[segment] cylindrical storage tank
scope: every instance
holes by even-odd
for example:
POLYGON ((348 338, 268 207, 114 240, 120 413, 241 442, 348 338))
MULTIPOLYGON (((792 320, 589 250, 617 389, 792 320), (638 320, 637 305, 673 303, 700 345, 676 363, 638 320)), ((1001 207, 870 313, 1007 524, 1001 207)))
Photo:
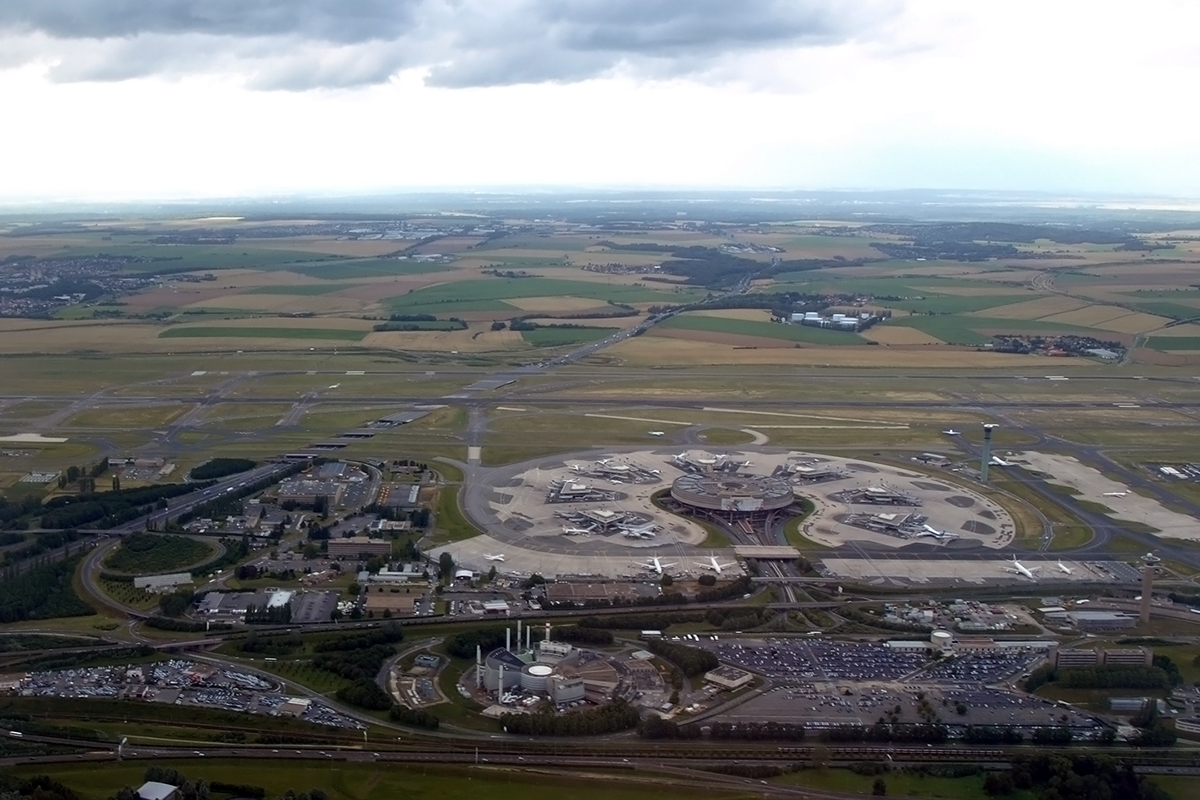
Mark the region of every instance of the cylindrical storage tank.
POLYGON ((946 649, 952 644, 952 635, 950 632, 942 630, 937 630, 932 633, 931 638, 932 643, 939 648, 946 649))
POLYGON ((554 671, 550 665, 535 663, 522 668, 520 681, 522 688, 528 691, 544 693, 546 691, 547 681, 554 671))

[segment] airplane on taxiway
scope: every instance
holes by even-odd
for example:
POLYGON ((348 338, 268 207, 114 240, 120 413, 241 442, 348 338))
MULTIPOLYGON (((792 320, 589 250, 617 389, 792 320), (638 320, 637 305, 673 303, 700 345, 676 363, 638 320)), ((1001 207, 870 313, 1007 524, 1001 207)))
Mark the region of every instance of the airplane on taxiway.
POLYGON ((636 565, 649 571, 653 571, 659 575, 663 575, 667 568, 675 566, 675 564, 662 562, 658 556, 652 556, 650 562, 640 562, 636 565))
POLYGON ((484 554, 485 559, 489 561, 504 562, 505 558, 504 554, 484 554))
POLYGON ((1012 567, 1004 567, 1005 571, 1020 575, 1028 578, 1032 580, 1037 580, 1036 572, 1041 568, 1039 567, 1028 568, 1021 564, 1014 555, 1012 567))
POLYGON ((955 436, 959 435, 962 432, 952 429, 946 429, 941 432, 946 435, 955 436))
POLYGON ((723 570, 735 567, 737 563, 721 564, 715 556, 709 555, 707 562, 700 562, 699 564, 702 568, 711 570, 719 575, 723 573, 723 570))
POLYGON ((656 437, 660 437, 665 435, 665 431, 648 431, 648 435, 654 436, 656 437))
POLYGON ((924 530, 916 534, 916 536, 929 536, 941 540, 949 538, 958 538, 958 534, 942 530, 937 529, 929 525, 924 525, 924 530))
POLYGON ((1073 570, 1065 565, 1061 561, 1057 561, 1057 568, 1063 573, 1069 575, 1073 573, 1073 570))
POLYGON ((1126 491, 1122 491, 1118 492, 1114 491, 1112 492, 1104 492, 1102 496, 1109 497, 1124 497, 1129 493, 1126 491))

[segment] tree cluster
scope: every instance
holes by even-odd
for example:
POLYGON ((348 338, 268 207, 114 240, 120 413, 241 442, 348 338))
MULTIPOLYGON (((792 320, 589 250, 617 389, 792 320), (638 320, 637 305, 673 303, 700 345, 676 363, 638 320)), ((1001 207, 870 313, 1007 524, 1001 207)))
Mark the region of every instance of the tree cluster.
POLYGON ((406 725, 427 730, 437 730, 440 724, 440 719, 435 715, 423 709, 414 709, 399 705, 393 705, 389 712, 389 717, 394 721, 406 725))
POLYGON ((68 559, 33 567, 20 574, 10 576, 0 581, 0 624, 25 620, 94 615, 95 611, 76 594, 72 584, 72 577, 83 555, 80 554, 68 559))
POLYGON ((89 524, 99 528, 110 528, 143 515, 157 508, 165 508, 166 500, 208 487, 211 483, 195 484, 163 484, 133 489, 123 489, 86 497, 70 496, 59 496, 45 502, 39 524, 44 528, 71 528, 89 524))
POLYGON ((556 640, 568 643, 597 646, 604 646, 611 645, 614 640, 613 634, 607 630, 591 627, 569 626, 563 626, 554 629, 554 636, 556 640))
POLYGON ((194 468, 190 471, 191 480, 205 480, 216 479, 243 472, 254 468, 258 462, 249 459, 216 457, 194 468))
POLYGON ((485 655, 505 643, 505 634, 503 630, 496 628, 463 631, 449 636, 445 641, 446 652, 450 655, 458 658, 471 659, 475 658, 477 646, 485 655))
MULTIPOLYGON (((1149 778, 1136 774, 1132 765, 1120 763, 1105 755, 1081 755, 1042 754, 1038 755, 1019 755, 1013 758, 1011 771, 1012 789, 1031 792, 1040 800, 1092 800, 1096 798, 1117 798, 1133 800, 1170 800, 1170 796, 1160 789, 1149 778)), ((1003 796, 1008 782, 994 781, 996 796, 1003 796)))
POLYGON ((765 722, 743 722, 735 723, 715 722, 711 728, 712 739, 753 741, 760 740, 789 741, 796 742, 804 740, 807 731, 801 723, 765 722))
POLYGON ((631 729, 638 725, 640 718, 638 710, 619 698, 608 704, 577 712, 560 714, 546 707, 534 714, 504 714, 499 718, 505 732, 522 735, 561 736, 599 735, 631 729))
POLYGON ((694 677, 716 668, 719 664, 716 655, 706 650, 687 646, 662 639, 654 639, 646 642, 646 648, 655 654, 676 665, 687 677, 694 677))

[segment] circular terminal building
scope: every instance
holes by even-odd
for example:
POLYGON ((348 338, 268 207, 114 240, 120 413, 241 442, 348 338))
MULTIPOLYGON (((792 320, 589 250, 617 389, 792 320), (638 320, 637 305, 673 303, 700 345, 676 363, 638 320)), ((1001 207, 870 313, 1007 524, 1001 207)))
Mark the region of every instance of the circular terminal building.
POLYGON ((707 511, 756 513, 774 511, 788 507, 794 502, 793 488, 786 478, 768 476, 733 474, 687 474, 676 479, 672 485, 671 497, 678 502, 690 507, 707 511))

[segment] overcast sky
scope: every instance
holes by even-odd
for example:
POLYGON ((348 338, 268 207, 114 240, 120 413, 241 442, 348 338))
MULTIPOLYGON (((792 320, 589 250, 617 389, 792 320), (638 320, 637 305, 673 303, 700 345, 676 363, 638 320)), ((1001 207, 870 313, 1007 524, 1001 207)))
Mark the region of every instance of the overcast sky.
POLYGON ((4 99, 2 198, 108 199, 539 186, 758 188, 964 188, 1200 196, 1200 126, 1194 100, 1200 74, 1200 3, 1189 0, 602 0, 3 0, 0 4, 0 98, 4 99))

